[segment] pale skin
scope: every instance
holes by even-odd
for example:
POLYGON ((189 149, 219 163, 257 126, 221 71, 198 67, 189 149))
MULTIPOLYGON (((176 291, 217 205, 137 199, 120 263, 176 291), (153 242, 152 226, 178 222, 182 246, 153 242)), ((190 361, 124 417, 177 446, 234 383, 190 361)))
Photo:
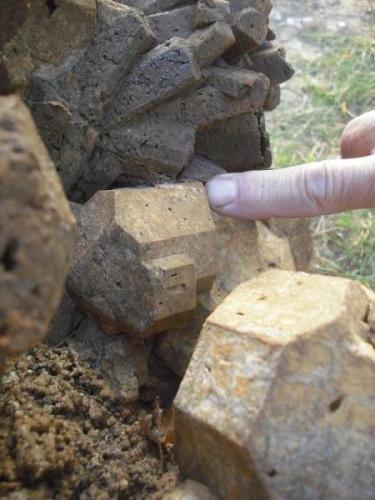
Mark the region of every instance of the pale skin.
POLYGON ((342 159, 322 161, 280 169, 227 174, 214 177, 207 184, 206 189, 211 206, 215 211, 224 215, 244 219, 291 218, 300 218, 317 216, 364 208, 375 208, 375 110, 364 114, 349 122, 343 132, 340 143, 342 159))

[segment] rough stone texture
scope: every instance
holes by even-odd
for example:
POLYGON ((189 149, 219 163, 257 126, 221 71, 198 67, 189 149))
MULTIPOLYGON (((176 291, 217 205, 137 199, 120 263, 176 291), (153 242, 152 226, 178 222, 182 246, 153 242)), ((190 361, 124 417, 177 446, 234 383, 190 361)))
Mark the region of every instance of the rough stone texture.
POLYGON ((222 21, 228 23, 230 22, 230 3, 225 0, 198 0, 198 1, 195 13, 195 27, 200 28, 209 25, 217 21, 222 21))
POLYGON ((273 6, 271 0, 230 0, 231 10, 231 15, 236 16, 242 10, 246 8, 253 8, 257 10, 261 13, 267 16, 269 15, 271 11, 273 6))
POLYGON ((294 71, 290 65, 285 61, 285 50, 276 43, 268 42, 267 43, 265 48, 245 57, 243 62, 245 67, 251 70, 265 74, 270 80, 272 85, 278 85, 290 79, 293 75, 294 71))
POLYGON ((57 311, 50 325, 47 337, 44 339, 44 343, 52 347, 57 347, 64 343, 72 334, 78 330, 84 317, 68 293, 65 291, 57 311))
POLYGON ((235 37, 229 25, 224 22, 219 21, 207 27, 197 30, 188 38, 187 42, 191 49, 200 67, 207 66, 214 62, 217 59, 231 46, 235 43, 235 37))
POLYGON ((281 95, 281 87, 278 85, 274 86, 271 86, 269 91, 264 102, 263 110, 267 111, 271 111, 277 107, 280 103, 281 95))
POLYGON ((17 96, 0 97, 0 297, 0 349, 9 354, 14 354, 24 351, 39 341, 46 335, 49 323, 61 298, 74 236, 74 218, 70 210, 53 164, 38 134, 28 110, 17 96))
POLYGON ((266 40, 269 31, 268 26, 268 16, 272 8, 271 2, 245 0, 230 0, 230 20, 232 28, 236 38, 236 42, 223 56, 226 61, 233 63, 239 63, 242 55, 256 50, 263 45, 266 40))
POLYGON ((235 287, 269 269, 275 268, 287 270, 295 270, 295 263, 293 258, 290 244, 286 236, 271 230, 267 223, 261 222, 243 221, 225 217, 215 214, 214 218, 218 233, 219 246, 216 254, 217 276, 211 289, 203 294, 199 300, 212 312, 235 287))
POLYGON ((99 119, 103 107, 115 90, 118 85, 123 86, 122 77, 128 73, 130 69, 137 61, 138 56, 147 50, 154 44, 154 35, 146 22, 133 10, 125 9, 118 4, 103 0, 97 0, 97 12, 98 20, 97 33, 91 44, 87 50, 85 56, 73 70, 74 76, 78 84, 84 85, 80 90, 81 97, 79 107, 82 115, 86 116, 91 114, 99 119))
POLYGON ((155 188, 123 189, 97 192, 85 205, 73 205, 77 216, 79 235, 67 284, 69 292, 79 307, 98 322, 102 329, 108 333, 127 333, 142 337, 160 332, 172 327, 178 327, 189 319, 196 306, 197 293, 210 288, 216 273, 215 251, 216 245, 216 231, 203 186, 197 183, 176 185, 162 185, 155 188))
POLYGON ((171 176, 179 174, 183 167, 189 162, 194 150, 194 129, 181 124, 173 124, 173 127, 167 122, 148 120, 137 122, 122 129, 112 130, 109 134, 110 148, 124 160, 135 165, 143 166, 147 165, 149 169, 155 169, 156 172, 161 169, 171 176))
POLYGON ((311 263, 313 256, 313 239, 311 234, 309 221, 305 219, 304 220, 292 219, 270 219, 268 223, 270 230, 276 235, 280 237, 286 237, 289 241, 291 251, 295 265, 297 271, 309 271, 311 267, 311 263))
POLYGON ((301 499, 338 498, 346 499, 359 498, 369 500, 373 498, 375 442, 371 439, 375 418, 374 399, 375 351, 369 339, 369 310, 374 307, 374 299, 361 284, 345 279, 274 270, 241 285, 219 306, 206 322, 190 364, 175 401, 175 418, 178 460, 182 474, 207 485, 222 498, 253 498, 301 499))
POLYGON ((226 171, 213 162, 210 161, 200 156, 196 155, 184 169, 181 173, 177 178, 179 182, 192 182, 197 181, 205 183, 212 177, 216 175, 224 174, 226 171))
POLYGON ((151 117, 141 121, 135 121, 131 125, 112 130, 102 141, 76 186, 74 199, 79 199, 95 194, 101 187, 116 184, 116 187, 129 187, 147 184, 160 183, 160 181, 169 182, 171 177, 176 177, 190 159, 194 150, 195 136, 193 128, 179 123, 172 123, 167 120, 156 120, 151 117))
POLYGON ((201 73, 193 54, 182 39, 174 38, 171 42, 157 47, 141 60, 140 64, 134 68, 128 79, 119 89, 112 104, 109 108, 109 117, 106 126, 110 128, 130 118, 135 114, 146 110, 197 83, 201 78, 201 73), (162 80, 163 84, 159 85, 162 80))
POLYGON ((252 48, 262 45, 266 40, 268 29, 268 21, 267 17, 252 7, 242 10, 239 15, 235 17, 234 24, 234 31, 238 45, 239 45, 241 52, 246 52, 252 48))
POLYGON ((166 408, 170 409, 180 384, 181 379, 174 372, 170 370, 160 357, 156 356, 152 352, 149 360, 148 369, 148 377, 147 381, 140 389, 140 400, 144 403, 154 406, 156 401, 158 401, 161 408, 166 408))
MULTIPOLYGON (((49 146, 68 195, 76 200, 77 194, 73 196, 76 190, 83 197, 77 185, 86 172, 90 159, 102 150, 103 141, 100 140, 100 133, 103 128, 103 115, 110 115, 112 94, 117 95, 117 89, 122 88, 130 70, 138 61, 142 54, 154 46, 155 39, 146 20, 137 12, 110 0, 102 0, 97 3, 96 14, 97 18, 96 30, 86 50, 67 54, 64 63, 56 67, 44 64, 32 74, 27 96, 44 139, 49 146)), ((117 96, 119 109, 123 105, 121 99, 117 96)))
POLYGON ((289 225, 283 231, 276 221, 271 220, 266 223, 262 222, 248 222, 220 216, 215 214, 214 219, 217 228, 219 244, 216 255, 217 275, 211 289, 200 294, 198 298, 198 305, 193 319, 187 324, 181 328, 164 333, 157 340, 155 351, 171 370, 182 378, 184 375, 197 342, 204 322, 212 311, 222 302, 227 295, 243 282, 256 277, 261 273, 272 268, 276 268, 285 270, 308 269, 312 255, 308 251, 311 238, 307 228, 298 221, 285 221, 289 225), (297 247, 298 253, 294 259, 293 251, 297 247), (300 250, 305 260, 300 259, 300 250))
POLYGON ((178 8, 170 11, 158 13, 148 17, 147 19, 154 33, 159 44, 163 43, 174 37, 187 38, 194 32, 194 15, 196 10, 194 6, 185 6, 187 7, 178 8))
POLYGON ((136 341, 123 335, 114 335, 110 336, 101 331, 96 323, 86 317, 82 317, 82 320, 73 335, 68 338, 67 342, 68 346, 79 354, 80 358, 88 362, 92 368, 102 376, 111 386, 115 393, 121 395, 124 401, 129 402, 138 400, 140 387, 148 381, 148 362, 151 345, 143 341, 136 341))
POLYGON ((44 342, 51 347, 67 346, 78 354, 81 359, 90 364, 91 368, 101 375, 111 387, 115 394, 127 402, 139 400, 140 388, 148 382, 148 364, 152 345, 144 340, 136 341, 123 335, 114 335, 110 336, 104 333, 97 324, 82 313, 66 291, 51 325, 48 334, 44 342))
POLYGON ((121 3, 141 10, 145 15, 151 15, 156 13, 175 9, 179 7, 187 1, 185 0, 117 0, 121 3))
POLYGON ((187 480, 181 484, 174 490, 164 495, 162 500, 215 500, 217 497, 213 495, 207 487, 195 481, 187 480))
POLYGON ((157 356, 163 360, 167 367, 182 379, 186 371, 197 342, 203 325, 210 313, 208 309, 198 302, 196 310, 193 318, 190 322, 178 329, 166 332, 157 337, 155 347, 155 352, 157 356))
POLYGON ((242 164, 243 168, 267 168, 270 164, 267 135, 259 113, 276 105, 279 97, 270 88, 270 78, 274 87, 292 74, 285 61, 283 51, 264 44, 269 37, 268 16, 272 6, 268 0, 200 0, 189 2, 182 0, 69 0, 54 2, 35 0, 16 12, 13 3, 7 0, 1 13, 5 24, 0 36, 3 47, 1 51, 0 75, 5 83, 2 91, 17 90, 25 94, 43 138, 55 163, 69 200, 83 203, 98 191, 114 186, 136 186, 175 181, 198 153, 225 169, 242 164), (223 143, 227 153, 223 163, 204 151, 202 134, 212 132, 207 141, 223 143), (243 134, 248 146, 245 150, 236 148, 236 126, 232 119, 243 116, 246 123, 243 134), (244 153, 254 159, 243 163, 244 153), (225 64, 223 57, 232 64, 225 64))
POLYGON ((265 131, 264 115, 260 114, 246 113, 219 123, 211 128, 201 132, 197 136, 196 148, 198 153, 217 163, 228 171, 236 172, 249 170, 271 165, 272 159, 268 134, 265 131))
POLYGON ((0 30, 0 70, 7 78, 9 90, 16 90, 23 93, 29 81, 30 76, 35 68, 45 61, 57 66, 63 63, 68 55, 75 55, 86 48, 94 35, 96 23, 96 0, 66 0, 55 4, 44 0, 23 1, 4 0, 1 5, 0 30))
MULTIPOLYGON (((253 80, 254 86, 248 87, 248 91, 243 97, 236 99, 210 85, 205 85, 195 92, 173 103, 173 107, 169 105, 156 111, 161 112, 164 116, 168 113, 174 115, 177 122, 185 123, 193 127, 198 131, 214 128, 219 124, 224 127, 229 118, 236 117, 245 113, 256 112, 261 111, 262 103, 269 89, 269 82, 267 78, 262 75, 258 74, 259 78, 253 80)), ((262 134, 266 137, 263 128, 255 135, 262 134)))
POLYGON ((206 70, 204 74, 207 79, 207 83, 216 88, 229 97, 242 98, 249 94, 256 85, 262 85, 264 90, 268 90, 269 82, 258 73, 231 66, 228 66, 223 68, 217 67, 213 67, 206 70))

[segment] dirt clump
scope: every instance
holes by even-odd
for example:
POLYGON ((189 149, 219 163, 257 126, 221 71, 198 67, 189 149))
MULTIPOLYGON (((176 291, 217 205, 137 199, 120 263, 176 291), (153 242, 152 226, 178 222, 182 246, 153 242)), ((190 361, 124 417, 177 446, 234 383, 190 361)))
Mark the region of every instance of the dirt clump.
POLYGON ((157 447, 146 439, 141 430, 142 408, 128 406, 106 385, 105 381, 78 358, 77 354, 65 347, 52 349, 45 346, 39 346, 16 360, 7 362, 0 389, 0 497, 6 499, 93 499, 98 500, 127 498, 132 499, 158 499, 175 486, 178 472, 170 451, 164 453, 163 470, 157 447))

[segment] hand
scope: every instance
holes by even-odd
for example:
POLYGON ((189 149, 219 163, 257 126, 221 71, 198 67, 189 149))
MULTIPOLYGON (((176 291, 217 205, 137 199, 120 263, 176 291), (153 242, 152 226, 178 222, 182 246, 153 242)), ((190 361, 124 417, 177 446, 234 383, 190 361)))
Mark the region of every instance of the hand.
POLYGON ((260 171, 253 171, 236 174, 227 174, 214 177, 207 184, 206 189, 212 209, 224 215, 245 219, 253 219, 309 217, 362 208, 375 208, 375 110, 354 119, 346 126, 341 139, 341 148, 343 159, 325 161, 281 169, 260 171))

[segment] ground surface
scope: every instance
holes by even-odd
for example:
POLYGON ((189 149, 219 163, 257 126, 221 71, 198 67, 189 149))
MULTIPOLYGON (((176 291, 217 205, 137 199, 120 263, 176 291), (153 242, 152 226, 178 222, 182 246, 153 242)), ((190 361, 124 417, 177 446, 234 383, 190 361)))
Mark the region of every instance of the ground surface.
MULTIPOLYGON (((279 40, 285 45, 289 60, 296 69, 296 76, 283 86, 282 103, 277 109, 268 115, 268 127, 271 134, 275 168, 339 157, 339 137, 346 123, 353 117, 375 107, 375 0, 274 0, 272 23, 279 40)), ((319 272, 341 275, 360 280, 375 288, 375 212, 371 210, 362 210, 356 212, 320 218, 312 222, 316 252, 315 270, 319 272)))
POLYGON ((112 393, 103 380, 65 348, 53 349, 41 346, 22 357, 15 363, 9 363, 0 390, 0 498, 16 500, 57 498, 63 500, 76 498, 101 500, 112 499, 160 499, 167 490, 173 489, 177 476, 177 468, 173 463, 169 454, 165 452, 163 467, 156 446, 146 439, 141 429, 140 411, 128 407, 112 393))

